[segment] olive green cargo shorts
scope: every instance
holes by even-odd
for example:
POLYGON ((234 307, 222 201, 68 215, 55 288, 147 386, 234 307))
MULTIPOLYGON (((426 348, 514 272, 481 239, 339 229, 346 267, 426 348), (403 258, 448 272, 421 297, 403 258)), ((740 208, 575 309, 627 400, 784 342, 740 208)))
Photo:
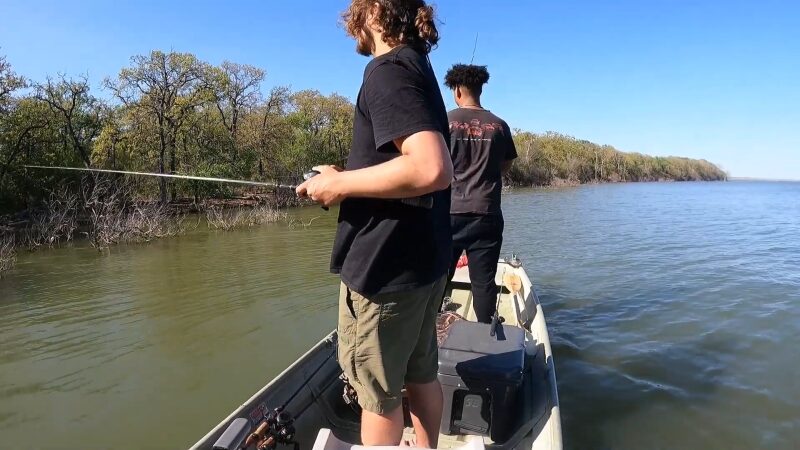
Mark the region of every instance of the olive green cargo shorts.
POLYGON ((436 336, 436 319, 442 300, 446 283, 446 276, 430 285, 404 292, 380 294, 366 298, 342 284, 340 290, 338 328, 338 357, 340 366, 358 395, 358 402, 363 409, 378 414, 385 414, 400 406, 402 401, 401 391, 405 383, 422 384, 433 382, 437 378, 438 366, 438 350, 436 336))

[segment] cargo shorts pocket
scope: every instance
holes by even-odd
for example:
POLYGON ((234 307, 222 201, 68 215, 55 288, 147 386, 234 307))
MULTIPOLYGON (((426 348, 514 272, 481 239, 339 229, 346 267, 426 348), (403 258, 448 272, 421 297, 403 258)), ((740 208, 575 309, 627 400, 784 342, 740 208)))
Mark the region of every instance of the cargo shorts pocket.
POLYGON ((358 313, 356 309, 359 305, 353 299, 352 292, 342 283, 340 287, 337 330, 338 337, 337 356, 340 366, 343 371, 352 382, 358 382, 357 374, 355 370, 355 357, 358 313))

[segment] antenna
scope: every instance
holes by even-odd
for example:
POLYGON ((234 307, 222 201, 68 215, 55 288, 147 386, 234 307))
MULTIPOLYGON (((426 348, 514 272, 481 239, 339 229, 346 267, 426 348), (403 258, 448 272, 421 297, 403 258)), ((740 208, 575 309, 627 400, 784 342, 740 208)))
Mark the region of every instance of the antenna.
POLYGON ((472 57, 470 64, 471 65, 473 64, 477 48, 479 33, 480 32, 476 32, 476 36, 473 50, 472 57))

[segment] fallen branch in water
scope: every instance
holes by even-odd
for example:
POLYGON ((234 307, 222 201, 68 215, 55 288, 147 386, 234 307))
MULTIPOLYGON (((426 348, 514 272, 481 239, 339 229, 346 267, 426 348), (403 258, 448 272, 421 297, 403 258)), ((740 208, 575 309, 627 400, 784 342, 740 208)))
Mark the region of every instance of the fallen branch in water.
POLYGON ((297 229, 301 226, 305 229, 306 229, 312 225, 314 221, 322 217, 320 216, 316 216, 311 219, 308 223, 303 222, 301 219, 289 219, 288 224, 289 228, 293 229, 297 229))

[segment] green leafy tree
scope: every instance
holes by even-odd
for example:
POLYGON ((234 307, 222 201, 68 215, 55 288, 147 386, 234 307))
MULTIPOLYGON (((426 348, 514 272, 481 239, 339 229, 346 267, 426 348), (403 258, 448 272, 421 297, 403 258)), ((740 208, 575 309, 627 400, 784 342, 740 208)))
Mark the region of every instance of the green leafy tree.
POLYGON ((635 153, 623 153, 608 145, 601 145, 553 132, 537 134, 517 130, 514 137, 519 156, 508 177, 508 182, 520 185, 543 185, 574 184, 594 182, 649 181, 677 180, 682 181, 704 181, 727 180, 727 174, 718 167, 706 161, 675 157, 653 157, 635 153))
MULTIPOLYGON (((202 82, 206 65, 191 54, 185 53, 153 51, 147 56, 139 55, 132 58, 132 66, 121 71, 116 80, 108 79, 105 84, 127 108, 141 110, 141 114, 135 114, 131 117, 155 122, 158 141, 158 173, 175 173, 177 166, 177 142, 184 123, 196 108, 209 102, 209 95, 202 82)), ((167 202, 167 183, 163 177, 160 181, 160 198, 162 203, 167 202)), ((145 124, 137 124, 137 128, 146 128, 145 124)))
POLYGON ((35 128, 33 124, 24 126, 16 115, 19 100, 14 97, 15 92, 27 86, 26 80, 14 72, 4 56, 0 56, 0 159, 0 195, 0 199, 6 196, 6 192, 9 188, 4 185, 4 179, 9 170, 24 147, 24 141, 35 128))
POLYGON ((314 90, 306 90, 295 93, 291 98, 292 109, 287 117, 294 131, 291 145, 285 149, 284 164, 292 170, 299 172, 315 165, 328 163, 343 164, 347 157, 352 139, 352 128, 353 106, 346 98, 338 95, 325 96, 314 90))
POLYGON ((85 167, 90 167, 93 142, 103 128, 104 118, 106 107, 100 100, 90 94, 90 88, 86 78, 74 79, 69 79, 62 75, 56 80, 48 78, 45 83, 35 85, 35 98, 47 105, 52 115, 51 124, 61 128, 63 148, 71 148, 85 167))
POLYGON ((10 63, 8 63, 5 56, 0 55, 0 117, 4 117, 9 114, 12 103, 12 96, 14 92, 27 86, 26 80, 22 77, 17 75, 12 69, 10 63))

